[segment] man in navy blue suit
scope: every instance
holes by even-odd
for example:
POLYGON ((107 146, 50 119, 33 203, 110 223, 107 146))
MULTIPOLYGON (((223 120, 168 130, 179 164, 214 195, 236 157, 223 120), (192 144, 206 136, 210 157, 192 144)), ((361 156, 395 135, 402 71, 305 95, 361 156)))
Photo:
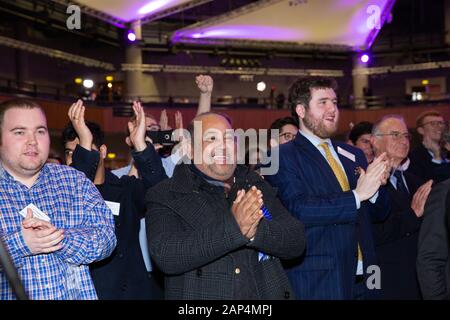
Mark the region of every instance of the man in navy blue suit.
POLYGON ((367 278, 375 279, 372 283, 376 289, 376 256, 374 250, 371 222, 384 218, 388 210, 387 193, 379 186, 386 183, 388 176, 388 166, 385 154, 380 155, 367 167, 366 158, 361 150, 346 144, 329 140, 337 130, 339 111, 337 107, 336 83, 333 79, 319 78, 298 79, 290 88, 289 99, 293 116, 298 118, 300 130, 294 141, 280 146, 279 155, 279 169, 276 175, 266 177, 279 191, 279 196, 288 210, 305 224, 307 241, 306 251, 302 258, 286 262, 288 275, 297 298, 302 299, 365 299, 371 296, 367 286, 367 278))

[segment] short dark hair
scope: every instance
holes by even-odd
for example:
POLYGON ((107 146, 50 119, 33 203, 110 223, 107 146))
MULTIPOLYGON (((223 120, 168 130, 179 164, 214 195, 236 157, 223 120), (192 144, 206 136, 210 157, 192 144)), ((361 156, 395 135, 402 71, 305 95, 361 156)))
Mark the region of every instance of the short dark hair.
POLYGON ((291 114, 294 120, 298 123, 298 116, 296 112, 296 108, 298 104, 302 104, 305 108, 309 108, 309 103, 311 99, 311 89, 323 89, 330 88, 337 92, 337 82, 333 78, 317 77, 309 77, 307 78, 301 78, 297 80, 293 83, 289 89, 288 100, 288 104, 291 110, 291 114))
MULTIPOLYGON (((86 121, 86 124, 93 136, 93 143, 97 148, 101 148, 99 147, 104 144, 104 135, 102 131, 100 126, 96 123, 94 122, 86 121)), ((62 135, 62 142, 63 148, 67 142, 70 142, 74 140, 79 137, 71 122, 69 122, 65 127, 63 130, 62 135)))
POLYGON ((24 99, 11 99, 0 103, 0 140, 1 138, 1 134, 4 118, 5 113, 10 109, 16 108, 23 109, 36 109, 34 108, 40 109, 43 113, 45 116, 45 113, 42 107, 38 104, 30 100, 24 99))
POLYGON ((365 121, 362 121, 353 126, 349 134, 349 140, 351 140, 353 144, 356 144, 356 142, 359 138, 361 136, 365 134, 372 134, 373 124, 373 123, 365 121))
POLYGON ((297 123, 292 117, 288 116, 289 117, 280 118, 275 120, 271 125, 269 129, 269 135, 271 140, 272 136, 272 130, 275 129, 281 130, 285 125, 292 125, 298 128, 298 124, 297 123))

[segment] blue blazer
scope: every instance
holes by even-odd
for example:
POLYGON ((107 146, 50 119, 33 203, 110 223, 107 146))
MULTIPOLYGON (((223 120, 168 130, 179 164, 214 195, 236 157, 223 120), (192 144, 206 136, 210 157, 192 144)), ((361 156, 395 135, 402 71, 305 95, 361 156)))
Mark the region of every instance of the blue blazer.
MULTIPOLYGON (((357 243, 360 243, 363 255, 365 273, 368 266, 376 264, 376 259, 371 226, 372 222, 382 220, 387 216, 389 207, 387 195, 384 187, 380 188, 376 203, 372 204, 368 201, 363 201, 358 211, 353 191, 343 192, 329 164, 319 151, 312 143, 299 133, 294 141, 280 146, 279 170, 277 175, 265 177, 273 186, 278 188, 278 194, 282 202, 290 212, 304 223, 306 230, 306 252, 301 258, 286 262, 287 272, 297 299, 352 299, 357 265, 357 243)), ((355 188, 359 176, 357 167, 366 169, 367 162, 361 150, 346 144, 332 141, 333 145, 345 170, 351 189, 355 188), (338 146, 356 156, 354 161, 343 156, 337 151, 338 146)))

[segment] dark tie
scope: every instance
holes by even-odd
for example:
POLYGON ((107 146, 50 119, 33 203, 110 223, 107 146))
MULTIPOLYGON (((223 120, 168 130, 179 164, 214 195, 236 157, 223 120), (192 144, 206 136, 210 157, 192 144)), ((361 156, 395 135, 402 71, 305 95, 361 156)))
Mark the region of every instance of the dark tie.
POLYGON ((406 198, 410 198, 410 194, 405 184, 403 179, 403 175, 402 171, 397 170, 393 173, 397 180, 396 183, 396 188, 398 193, 399 193, 406 198))

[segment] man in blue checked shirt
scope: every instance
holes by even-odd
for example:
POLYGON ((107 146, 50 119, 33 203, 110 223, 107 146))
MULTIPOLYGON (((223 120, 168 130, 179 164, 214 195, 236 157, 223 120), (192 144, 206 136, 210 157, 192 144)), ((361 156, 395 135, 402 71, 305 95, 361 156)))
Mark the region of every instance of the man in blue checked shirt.
MULTIPOLYGON (((89 272, 88 264, 109 257, 116 244, 113 216, 95 187, 84 174, 70 167, 50 164, 45 164, 49 153, 50 141, 45 114, 41 107, 33 102, 25 100, 11 100, 0 103, 0 232, 30 299, 96 299, 97 297, 89 272)), ((16 298, 10 287, 4 273, 0 273, 0 300, 16 298)))

